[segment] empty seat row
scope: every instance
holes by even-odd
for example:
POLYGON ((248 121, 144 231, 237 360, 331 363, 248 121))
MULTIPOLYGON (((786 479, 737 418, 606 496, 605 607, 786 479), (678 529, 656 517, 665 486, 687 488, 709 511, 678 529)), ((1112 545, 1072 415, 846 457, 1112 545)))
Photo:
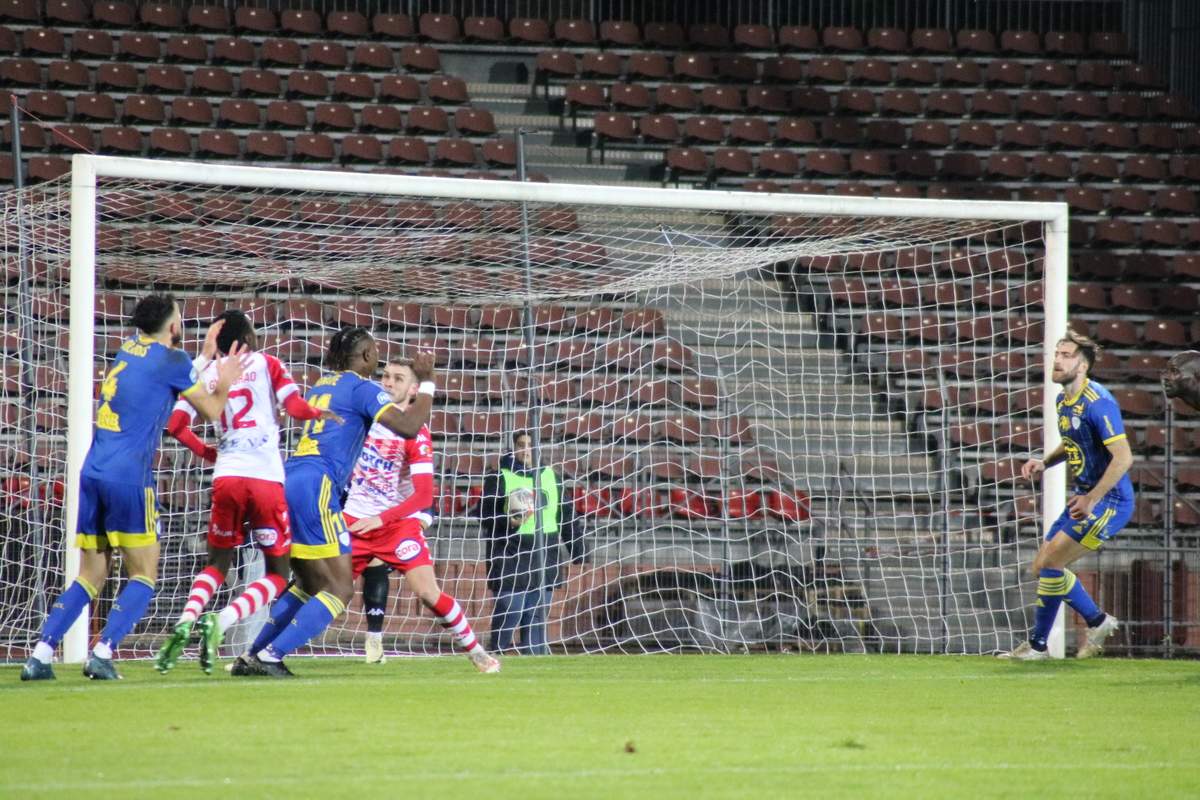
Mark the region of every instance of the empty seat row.
POLYGON ((451 116, 440 106, 413 105, 404 110, 394 105, 367 104, 356 110, 348 104, 319 102, 310 108, 299 102, 277 100, 261 105, 251 100, 224 99, 215 107, 203 98, 177 97, 168 107, 160 98, 150 95, 128 95, 120 105, 108 94, 78 94, 69 108, 65 96, 46 92, 34 92, 25 97, 24 110, 39 122, 22 124, 26 147, 58 146, 54 131, 62 127, 57 121, 70 119, 80 123, 123 123, 137 125, 154 125, 248 127, 303 129, 359 130, 365 132, 407 132, 425 135, 446 135, 453 128, 462 136, 492 136, 497 130, 491 111, 461 107, 451 116))
POLYGON ((1130 311, 1136 313, 1152 313, 1161 312, 1185 314, 1193 314, 1200 310, 1196 290, 1187 286, 1173 286, 1159 290, 1143 285, 1127 283, 1110 286, 1103 284, 1074 281, 1070 284, 1068 295, 1069 307, 1073 310, 1088 312, 1130 311))
MULTIPOLYGON (((748 23, 735 26, 732 31, 719 24, 692 24, 686 30, 677 22, 650 22, 642 28, 630 21, 605 20, 597 27, 589 20, 564 18, 553 23, 534 17, 512 18, 507 25, 495 17, 469 16, 462 20, 449 14, 425 13, 419 17, 416 30, 408 14, 376 13, 370 21, 358 11, 330 11, 323 26, 320 14, 311 10, 285 9, 277 16, 272 9, 243 5, 232 12, 222 6, 195 6, 187 10, 159 3, 145 3, 140 8, 120 0, 99 0, 89 9, 84 0, 48 0, 44 21, 67 26, 86 26, 89 22, 113 28, 190 29, 220 33, 231 29, 250 34, 282 33, 305 37, 327 32, 335 36, 409 38, 416 34, 426 39, 445 42, 475 41, 496 43, 507 40, 538 45, 554 42, 579 46, 605 45, 622 47, 645 46, 673 49, 684 47, 806 50, 949 53, 1038 55, 1043 52, 1068 56, 1094 55, 1108 57, 1127 56, 1129 48, 1123 33, 1095 31, 1087 37, 1075 32, 1047 32, 1043 38, 1033 31, 1008 29, 997 38, 989 30, 965 29, 954 33, 943 29, 917 28, 910 35, 899 28, 873 28, 864 35, 857 28, 830 26, 820 32, 806 25, 784 25, 776 30, 767 25, 748 23)), ((36 0, 6 0, 0 10, 0 22, 36 23, 42 20, 36 0)))
POLYGON ((616 83, 609 85, 589 82, 568 84, 563 95, 564 110, 575 118, 580 111, 615 110, 682 112, 710 111, 732 113, 750 110, 770 115, 786 114, 823 115, 834 113, 859 116, 942 117, 972 117, 1105 120, 1141 119, 1194 120, 1196 114, 1187 100, 1175 95, 1157 95, 1149 99, 1134 93, 1118 92, 1108 94, 1103 101, 1095 95, 1075 91, 1059 97, 1047 92, 1021 92, 1014 94, 993 90, 970 93, 941 90, 921 94, 914 90, 892 89, 879 92, 863 88, 846 88, 835 93, 818 88, 787 89, 769 86, 753 86, 746 89, 724 85, 707 85, 698 92, 689 85, 665 83, 653 88, 640 83, 616 83))
MULTIPOLYGON (((711 151, 698 147, 672 147, 665 152, 664 162, 668 170, 676 174, 752 176, 793 176, 803 173, 813 177, 858 176, 881 179, 889 178, 940 179, 958 182, 981 180, 1022 181, 1030 179, 1061 181, 1117 181, 1163 183, 1171 176, 1166 162, 1151 156, 1134 155, 1125 159, 1123 164, 1108 156, 1086 155, 1073 161, 1063 154, 1045 154, 1028 159, 1016 153, 994 153, 985 159, 971 152, 948 151, 938 157, 926 151, 906 150, 893 151, 857 149, 844 153, 836 150, 808 149, 801 154, 792 149, 765 148, 755 152, 735 147, 717 147, 711 151)), ((1193 214, 1187 194, 1175 192, 1162 194, 1178 204, 1172 213, 1193 214)), ((1147 196, 1144 192, 1124 192, 1130 203, 1147 196)), ((1077 192, 1072 197, 1083 197, 1085 193, 1077 192)), ((1148 203, 1138 213, 1149 210, 1148 203)))
MULTIPOLYGON (((462 138, 441 138, 431 145, 421 138, 397 137, 385 141, 370 135, 350 134, 337 141, 324 133, 302 133, 290 137, 274 131, 256 131, 241 137, 228 130, 205 130, 194 137, 178 129, 155 129, 146 138, 134 127, 104 127, 95 138, 84 126, 67 126, 56 133, 62 149, 136 156, 151 155, 188 158, 307 161, 417 166, 434 165, 460 169, 482 166, 510 169, 516 165, 512 142, 491 139, 479 146, 462 138)), ((34 181, 53 179, 70 171, 70 161, 52 156, 34 156, 27 160, 27 177, 34 181)), ((0 168, 0 180, 13 181, 11 157, 5 156, 0 168)))
POLYGON ((200 67, 189 73, 174 65, 151 65, 141 71, 128 64, 111 63, 99 66, 94 72, 85 65, 75 61, 57 61, 49 63, 43 80, 40 67, 27 60, 9 60, 0 62, 0 78, 10 82, 12 86, 36 90, 43 86, 56 89, 128 92, 205 96, 221 96, 290 97, 304 99, 323 99, 327 97, 361 100, 382 99, 408 103, 421 101, 423 84, 424 94, 433 103, 461 104, 468 101, 466 84, 460 77, 433 75, 422 81, 408 75, 387 75, 377 82, 368 75, 344 72, 337 74, 331 82, 324 73, 308 70, 295 70, 285 73, 264 69, 246 69, 236 75, 220 67, 200 67))
POLYGON ((1200 282, 1200 254, 1182 253, 1167 258, 1155 253, 1139 253, 1120 256, 1114 253, 1097 250, 1080 252, 1072 255, 1071 270, 1072 277, 1110 281, 1133 280, 1166 282, 1171 280, 1180 281, 1200 282))
POLYGON ((581 77, 653 82, 675 80, 689 83, 719 81, 794 84, 803 83, 841 85, 858 84, 879 86, 970 87, 1069 89, 1074 88, 1111 90, 1118 87, 1133 91, 1161 89, 1164 85, 1159 75, 1150 67, 1133 63, 1115 69, 1104 62, 1082 62, 1074 69, 1056 60, 1027 65, 1015 60, 993 60, 982 66, 973 61, 939 62, 917 59, 895 62, 873 57, 848 61, 834 57, 817 57, 806 62, 788 55, 759 58, 736 54, 714 56, 703 53, 681 53, 670 59, 661 53, 636 53, 626 56, 609 51, 586 52, 579 56, 563 49, 539 52, 536 63, 537 76, 544 82, 581 77))
POLYGON ((435 72, 441 70, 440 55, 434 47, 426 45, 406 45, 395 50, 384 43, 364 42, 349 47, 337 41, 318 40, 303 46, 293 39, 269 39, 258 44, 248 39, 237 37, 224 37, 209 41, 197 35, 179 35, 160 37, 150 32, 129 31, 116 38, 104 30, 79 30, 67 36, 55 28, 24 30, 20 41, 7 42, 0 32, 0 54, 17 54, 40 59, 69 56, 80 60, 117 59, 125 61, 244 66, 287 67, 306 67, 331 70, 348 69, 385 72, 400 69, 416 72, 435 72))
POLYGON ((896 120, 879 119, 864 121, 851 117, 832 117, 816 120, 788 117, 773 120, 759 116, 724 118, 713 115, 684 115, 648 114, 637 117, 625 113, 603 111, 592 117, 598 143, 613 142, 655 144, 680 143, 762 145, 773 143, 796 146, 810 146, 821 143, 845 146, 872 145, 888 147, 993 149, 1112 150, 1200 151, 1200 126, 1178 129, 1158 124, 1141 124, 1135 129, 1115 123, 1094 126, 1089 129, 1078 123, 1053 123, 1044 127, 1023 121, 997 125, 984 121, 963 122, 954 127, 940 120, 914 122, 910 126, 896 120))
POLYGON ((199 5, 187 9, 162 3, 130 4, 121 0, 100 0, 90 3, 80 0, 46 0, 44 17, 36 0, 6 0, 0 8, 0 21, 27 23, 45 22, 66 27, 87 27, 91 25, 120 29, 141 28, 155 30, 190 29, 210 33, 222 33, 231 30, 249 34, 268 34, 278 32, 302 37, 315 36, 324 33, 351 38, 365 38, 370 35, 389 38, 408 38, 414 35, 412 20, 407 14, 376 13, 370 21, 358 11, 331 11, 323 18, 316 10, 286 9, 279 12, 269 8, 247 5, 231 11, 223 6, 199 5))

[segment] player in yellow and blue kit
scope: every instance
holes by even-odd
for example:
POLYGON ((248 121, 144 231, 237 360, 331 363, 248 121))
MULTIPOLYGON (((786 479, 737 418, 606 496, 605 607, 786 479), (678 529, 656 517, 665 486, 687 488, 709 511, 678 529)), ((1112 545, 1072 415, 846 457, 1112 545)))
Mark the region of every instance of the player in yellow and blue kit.
POLYGON ((291 557, 297 583, 272 604, 269 618, 247 654, 234 662, 233 675, 291 676, 281 659, 321 632, 344 611, 354 592, 350 536, 342 515, 340 500, 373 421, 403 437, 414 438, 429 418, 434 389, 432 355, 424 352, 413 359, 412 369, 421 383, 418 396, 406 411, 393 403, 390 394, 372 379, 379 367, 379 346, 366 328, 356 327, 341 330, 331 338, 325 365, 330 371, 305 395, 309 405, 332 413, 333 420, 309 420, 285 466, 285 492, 293 538, 291 557))
POLYGON ((1097 550, 1123 528, 1134 512, 1134 491, 1128 472, 1133 460, 1119 408, 1110 391, 1087 377, 1101 348, 1090 339, 1071 330, 1057 343, 1052 378, 1064 387, 1057 400, 1057 421, 1062 443, 1043 460, 1031 459, 1022 466, 1022 476, 1033 481, 1047 468, 1065 461, 1071 474, 1073 495, 1059 518, 1051 526, 1031 568, 1039 580, 1035 624, 1028 640, 1005 656, 1025 660, 1048 659, 1046 640, 1063 601, 1083 617, 1088 626, 1086 642, 1077 655, 1083 659, 1100 654, 1106 639, 1118 630, 1119 620, 1101 611, 1068 566, 1081 557, 1097 550))
MULTIPOLYGON (((95 598, 110 574, 113 551, 120 549, 129 580, 115 600, 106 625, 85 666, 83 674, 92 679, 120 678, 112 662, 114 648, 142 617, 154 595, 158 564, 158 516, 151 468, 168 415, 180 394, 209 420, 219 417, 231 385, 243 372, 236 350, 219 367, 217 384, 211 393, 200 382, 190 359, 178 348, 183 330, 179 307, 171 294, 151 294, 138 301, 131 322, 141 333, 123 343, 102 381, 92 443, 80 474, 78 515, 74 544, 82 549, 80 575, 55 602, 43 626, 40 639, 22 671, 21 680, 54 679, 51 663, 56 646, 91 600, 95 598)), ((208 337, 214 338, 220 329, 215 325, 208 337)))

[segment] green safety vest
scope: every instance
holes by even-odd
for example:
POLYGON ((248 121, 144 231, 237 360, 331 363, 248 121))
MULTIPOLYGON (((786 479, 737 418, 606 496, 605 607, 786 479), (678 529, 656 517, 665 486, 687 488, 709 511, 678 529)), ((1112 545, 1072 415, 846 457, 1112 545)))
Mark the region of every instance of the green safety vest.
MULTIPOLYGON (((556 476, 551 468, 544 467, 541 474, 540 487, 546 505, 519 527, 517 533, 521 535, 535 535, 538 513, 542 516, 542 532, 546 535, 553 535, 558 533, 559 492, 556 476)), ((503 489, 506 499, 505 510, 509 514, 507 497, 514 491, 524 488, 534 491, 535 482, 533 477, 526 477, 508 469, 502 469, 503 489)))

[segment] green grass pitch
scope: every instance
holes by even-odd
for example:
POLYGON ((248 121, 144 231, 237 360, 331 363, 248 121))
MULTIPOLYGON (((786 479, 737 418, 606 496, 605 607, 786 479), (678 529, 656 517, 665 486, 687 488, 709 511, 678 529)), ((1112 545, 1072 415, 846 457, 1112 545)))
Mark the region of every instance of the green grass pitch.
POLYGON ((1114 660, 1022 664, 986 658, 898 656, 691 656, 509 657, 500 676, 479 676, 463 658, 391 659, 382 667, 337 659, 294 659, 295 680, 234 680, 222 672, 207 678, 189 661, 167 676, 156 675, 148 662, 124 663, 121 683, 89 684, 74 666, 57 665, 57 683, 20 684, 17 668, 0 668, 0 797, 412 798, 831 797, 1062 797, 1167 798, 1200 796, 1200 663, 1114 660))

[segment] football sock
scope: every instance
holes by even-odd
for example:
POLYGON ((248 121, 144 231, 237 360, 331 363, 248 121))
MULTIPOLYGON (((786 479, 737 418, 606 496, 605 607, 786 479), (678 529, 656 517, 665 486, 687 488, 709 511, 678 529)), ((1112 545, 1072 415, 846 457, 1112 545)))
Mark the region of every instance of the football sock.
POLYGON ((442 593, 434 604, 428 608, 439 617, 443 628, 451 632, 459 646, 469 652, 483 648, 476 639, 470 624, 460 606, 454 598, 446 593, 442 593))
POLYGON ((196 575, 192 584, 187 602, 179 618, 178 623, 195 622, 216 591, 224 581, 224 576, 221 571, 212 566, 209 566, 196 575))
POLYGON ((51 663, 54 650, 83 610, 97 594, 97 590, 83 578, 77 578, 54 603, 44 624, 40 640, 32 655, 44 663, 51 663))
POLYGON ((270 574, 253 582, 246 587, 245 591, 219 612, 218 625, 222 631, 227 631, 235 623, 252 615, 262 608, 270 605, 286 586, 286 580, 278 575, 270 574))
POLYGON ((363 572, 363 584, 362 588, 363 608, 367 623, 367 629, 369 633, 382 633, 386 612, 387 599, 389 588, 389 575, 390 569, 387 565, 381 564, 366 568, 363 572))
POLYGON ((1068 590, 1068 582, 1063 569, 1042 568, 1040 572, 1037 593, 1037 607, 1035 613, 1035 624, 1029 640, 1034 649, 1044 651, 1047 646, 1047 639, 1059 608, 1068 590))
POLYGON ((260 651, 279 635, 283 628, 289 624, 302 606, 309 600, 309 596, 296 585, 292 585, 271 605, 269 618, 250 647, 249 652, 256 653, 260 651))
POLYGON ((110 648, 115 649, 123 638, 127 635, 144 615, 155 594, 155 582, 144 576, 131 576, 122 590, 115 599, 105 627, 100 634, 100 642, 110 648))
POLYGON ((1083 617, 1089 627, 1095 627, 1104 621, 1106 614, 1098 607, 1081 582, 1074 573, 1069 570, 1063 570, 1067 579, 1068 590, 1064 598, 1065 602, 1075 611, 1083 617))
POLYGON ((323 591, 318 593, 302 606, 291 621, 271 643, 259 655, 264 661, 278 661, 325 630, 332 621, 344 612, 345 606, 335 595, 323 591))

